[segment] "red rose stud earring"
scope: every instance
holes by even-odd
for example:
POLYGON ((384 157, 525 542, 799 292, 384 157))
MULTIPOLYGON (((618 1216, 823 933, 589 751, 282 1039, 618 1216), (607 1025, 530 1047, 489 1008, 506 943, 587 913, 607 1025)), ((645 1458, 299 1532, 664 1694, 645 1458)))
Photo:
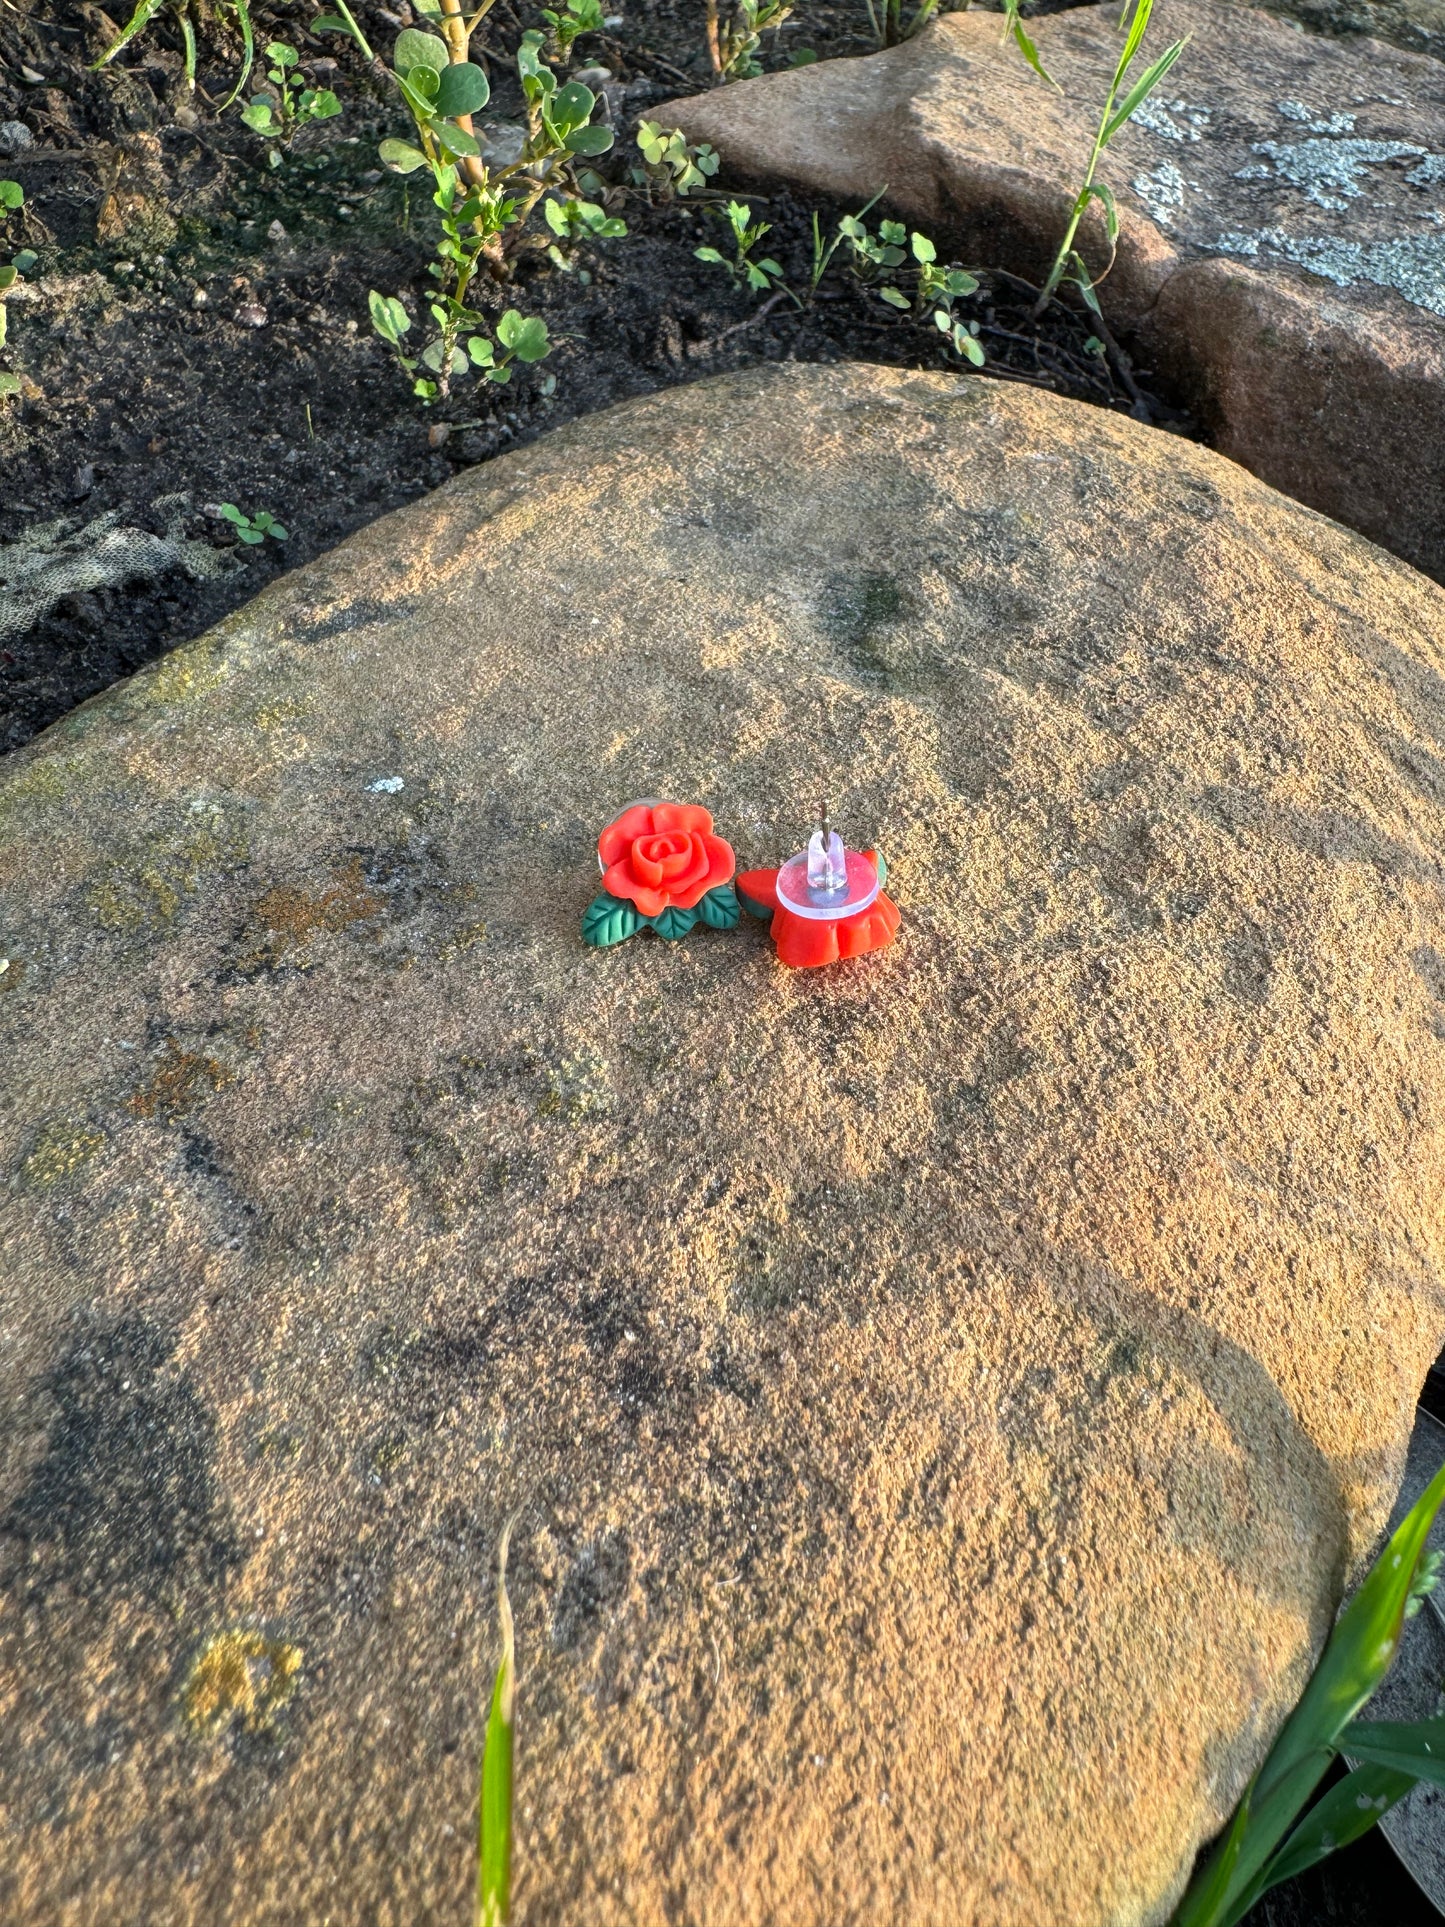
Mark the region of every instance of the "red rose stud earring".
POLYGON ((582 915, 582 938, 599 949, 621 943, 647 927, 669 941, 684 937, 699 920, 716 929, 732 929, 739 921, 739 906, 732 884, 736 864, 731 846, 713 833, 711 813, 699 806, 649 800, 628 806, 601 834, 597 847, 604 888, 582 915))
POLYGON ((816 967, 863 955, 891 945, 900 924, 900 912, 883 890, 887 867, 878 853, 848 850, 830 824, 826 801, 806 850, 790 858, 780 869, 746 871, 736 878, 736 891, 743 907, 758 918, 771 918, 771 932, 781 963, 796 968, 816 967))

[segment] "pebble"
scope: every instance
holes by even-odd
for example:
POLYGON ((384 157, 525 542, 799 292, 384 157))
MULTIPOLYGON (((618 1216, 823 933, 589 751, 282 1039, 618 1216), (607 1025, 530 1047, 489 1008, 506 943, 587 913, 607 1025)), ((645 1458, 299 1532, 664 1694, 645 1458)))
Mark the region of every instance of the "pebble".
POLYGON ((30 128, 23 122, 16 120, 0 123, 0 155, 15 157, 31 147, 34 142, 34 136, 30 128))
POLYGON ((268 317, 266 309, 255 303, 246 303, 236 309, 234 318, 239 325, 258 329, 267 325, 268 317))
POLYGON ((427 436, 429 448, 438 449, 444 446, 450 435, 450 425, 445 422, 436 422, 429 427, 427 436))
POLYGON ((21 65, 20 72, 22 80, 32 85, 46 85, 46 76, 27 65, 21 65))
POLYGON ((193 289, 192 300, 192 307, 198 309, 203 309, 209 305, 209 295, 204 287, 198 286, 193 289))
POLYGON ((277 244, 285 241, 288 237, 288 231, 278 217, 270 223, 267 230, 267 237, 270 242, 277 244))
POLYGON ((119 275, 126 275, 134 272, 135 264, 128 260, 118 260, 113 263, 113 272, 119 275))

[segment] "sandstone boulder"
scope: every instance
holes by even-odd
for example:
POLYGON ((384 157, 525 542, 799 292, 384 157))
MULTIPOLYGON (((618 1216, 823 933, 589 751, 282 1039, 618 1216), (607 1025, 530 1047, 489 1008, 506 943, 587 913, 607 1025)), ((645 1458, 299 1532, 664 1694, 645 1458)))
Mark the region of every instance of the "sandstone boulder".
MULTIPOLYGON (((1387 46, 1313 37, 1271 15, 1210 0, 1160 0, 1150 38, 1156 54, 1172 39, 1193 35, 1182 61, 1108 149, 1101 175, 1116 192, 1123 223, 1115 266, 1098 290, 1106 312, 1197 411, 1218 447, 1279 488, 1353 526, 1439 578, 1445 566, 1445 66, 1387 46)), ((1000 38, 998 16, 958 12, 891 52, 766 76, 658 109, 661 117, 716 145, 735 177, 776 180, 860 204, 886 183, 894 205, 961 249, 963 259, 1043 279, 1062 234, 1119 51, 1118 8, 1092 5, 1031 22, 1044 63, 1064 92, 1051 91, 1000 38)), ((1083 227, 1085 257, 1098 275, 1109 254, 1097 209, 1083 227)))
POLYGON ((407 1927, 468 1919, 476 1756, 494 1653, 490 1562, 511 1512, 520 1663, 519 1921, 1117 1926, 1159 1921, 1302 1683, 1343 1587, 1390 1508, 1418 1386, 1445 1333, 1440 1203, 1445 1116, 1445 594, 1407 567, 1205 451, 1088 408, 972 377, 791 367, 725 377, 593 415, 384 519, 0 764, 0 1917, 8 1922, 407 1927), (785 972, 759 924, 596 952, 579 940, 600 825, 638 794, 705 802, 748 866, 787 854, 823 786, 841 827, 885 852, 904 925, 894 948, 832 972, 785 972))

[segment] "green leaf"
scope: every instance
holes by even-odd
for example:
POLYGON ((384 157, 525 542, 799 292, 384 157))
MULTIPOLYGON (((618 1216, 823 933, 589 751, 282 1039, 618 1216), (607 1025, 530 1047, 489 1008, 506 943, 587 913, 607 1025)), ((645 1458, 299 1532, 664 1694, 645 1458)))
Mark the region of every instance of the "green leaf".
POLYGON ((710 927, 723 930, 734 928, 739 921, 740 907, 737 894, 732 883, 714 887, 703 896, 697 907, 701 919, 710 927))
POLYGON ((250 102, 242 111, 241 118, 244 123, 258 133, 264 135, 272 131, 273 125, 273 113, 270 104, 263 100, 250 102))
POLYGON ((516 309, 508 309, 498 321, 496 330, 499 341, 523 363, 533 363, 546 357, 551 346, 545 321, 537 317, 523 318, 516 309))
POLYGON ((450 55, 446 42, 442 37, 409 27, 398 34, 393 53, 393 66, 398 74, 405 78, 416 68, 429 68, 439 75, 450 63, 450 55))
POLYGON ((711 246, 702 246, 694 250, 695 258, 708 263, 723 265, 728 265, 720 252, 711 246))
POLYGON ((410 143, 399 139, 389 139, 381 142, 378 153, 384 164, 393 172, 404 175, 412 173, 427 164, 427 157, 424 151, 410 143))
POLYGON ((924 235, 916 231, 911 236, 911 247, 914 257, 921 263, 932 264, 936 259, 936 249, 934 244, 924 235))
POLYGON ((494 348, 492 342, 485 337, 474 335, 467 340, 467 350, 473 363, 480 367, 490 368, 494 362, 494 348))
POLYGON ((1359 1760, 1409 1774, 1434 1786, 1445 1786, 1445 1716, 1416 1722, 1351 1722, 1339 1739, 1340 1750, 1359 1760))
POLYGON ((567 83, 556 93, 552 110, 552 117, 562 131, 583 125, 588 119, 595 104, 595 95, 582 83, 574 80, 567 83))
POLYGON ((955 345, 974 367, 982 367, 985 363, 985 352, 977 339, 971 334, 960 330, 955 340, 955 345))
POLYGON ((241 29, 243 42, 243 56, 241 70, 234 87, 217 112, 226 112, 244 88, 252 70, 254 59, 254 32, 250 14, 248 0, 233 0, 237 19, 241 29))
POLYGON ((24 203, 24 192, 20 184, 12 180, 0 180, 0 207, 10 212, 19 209, 24 203))
POLYGON ((582 921, 582 935, 585 942, 594 947, 610 947, 631 938, 645 921, 632 903, 603 892, 595 897, 584 913, 582 921))
POLYGON ((250 519, 233 504, 229 503, 221 503, 219 507, 220 515, 229 522, 238 527, 249 526, 250 519))
MULTIPOLYGON (((1122 105, 1118 108, 1105 127, 1099 145, 1105 147, 1117 132, 1129 119, 1169 71, 1184 51, 1187 44, 1187 37, 1173 45, 1154 63, 1131 89, 1122 105)), ((1141 11, 1145 10, 1141 0, 1141 11)))
POLYGON ((369 310, 374 329, 382 338, 393 344, 397 343, 400 336, 410 328, 410 318, 399 299, 385 296, 372 289, 368 296, 369 310))
POLYGON ((1095 182, 1090 184, 1085 197, 1099 200, 1105 209, 1106 229, 1111 245, 1118 240, 1119 224, 1117 206, 1113 192, 1105 183, 1095 182))
POLYGON ((19 275, 19 270, 14 263, 4 266, 0 266, 0 293, 3 293, 15 284, 19 275))
POLYGON ((1324 1794, 1285 1841, 1247 1897, 1249 1907, 1270 1888, 1305 1871, 1336 1850, 1353 1842, 1378 1823, 1380 1817, 1411 1791, 1417 1782, 1413 1774, 1369 1763, 1356 1769, 1324 1794))
POLYGON ((1328 1767, 1345 1728, 1374 1691, 1395 1658, 1431 1526, 1445 1498, 1445 1471, 1443 1467, 1386 1545, 1336 1623, 1318 1665, 1247 1795, 1249 1815, 1229 1879, 1220 1895, 1214 1876, 1222 1845, 1201 1866, 1175 1917, 1174 1927, 1224 1927, 1239 1917, 1240 1907, 1328 1767))
POLYGON ((668 941, 676 941, 686 936, 698 921, 700 913, 698 908, 684 910, 676 906, 669 906, 657 916, 646 920, 661 937, 668 941))
MULTIPOLYGON (((20 378, 16 375, 6 372, 0 372, 0 398, 12 398, 21 392, 20 378)), ((3 342, 3 327, 0 327, 0 342, 3 342)), ((0 310, 0 323, 3 323, 3 310, 0 310)))
POLYGON ((282 542, 289 540, 289 531, 283 526, 272 519, 266 531, 273 539, 282 542))
POLYGON ((477 157, 481 152, 476 138, 449 120, 434 123, 433 130, 441 146, 451 158, 464 157, 477 157))
POLYGON ((890 286, 879 289, 880 298, 894 307, 905 311, 909 309, 911 305, 910 300, 895 287, 890 286))
POLYGON ((260 545, 264 540, 263 532, 248 526, 246 527, 239 527, 237 532, 241 542, 247 545, 260 545))
POLYGON ((490 94, 488 78, 481 68, 470 62, 449 65, 441 71, 435 103, 437 112, 449 118, 472 114, 487 104, 490 94))
POLYGON ((515 1682, 515 1646, 514 1625, 506 1583, 506 1570, 511 1529, 510 1521, 502 1533, 498 1558, 498 1614, 502 1651, 495 1677, 484 1745, 479 1806, 479 1852, 477 1927, 503 1927, 510 1917, 513 1799, 515 1682))
POLYGON ((271 60, 279 67, 285 69, 295 65, 298 58, 296 49, 286 43, 274 42, 267 44, 265 51, 267 58, 271 60))
POLYGON ((139 0, 129 20, 116 39, 89 69, 93 72, 106 65, 148 24, 160 0, 139 0))
POLYGON ((587 157, 595 157, 609 151, 615 140, 611 129, 602 125, 594 126, 588 125, 572 129, 565 137, 564 145, 567 151, 587 157))
POLYGON ((345 21, 334 15, 324 14, 316 17, 310 24, 308 30, 313 33, 336 32, 350 34, 351 30, 345 21))

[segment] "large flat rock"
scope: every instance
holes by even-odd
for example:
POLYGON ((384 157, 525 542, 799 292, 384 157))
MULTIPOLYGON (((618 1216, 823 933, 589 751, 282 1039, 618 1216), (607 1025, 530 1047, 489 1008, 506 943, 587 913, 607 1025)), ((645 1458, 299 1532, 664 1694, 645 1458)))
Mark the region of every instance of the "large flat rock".
POLYGON ((519 1920, 540 1924, 1157 1923, 1300 1687, 1347 1578, 1390 1508, 1418 1386, 1445 1333, 1439 1206, 1445 1102, 1445 592, 1222 458, 1103 413, 981 379, 847 368, 756 370, 594 415, 387 518, 0 764, 0 1813, 0 1917, 14 1923, 407 1925, 467 1918, 475 1764, 493 1648, 490 1559, 512 1510, 520 1666, 519 1920), (894 949, 831 972, 785 972, 759 926, 596 953, 579 941, 600 825, 637 794, 704 802, 747 866, 787 853, 824 785, 841 826, 886 852, 905 924, 894 949))
MULTIPOLYGON (((1163 87, 1109 145, 1101 173, 1117 194, 1122 224, 1116 265, 1098 289, 1106 313, 1197 409, 1217 446, 1263 478, 1445 579, 1445 64, 1373 41, 1347 42, 1308 35, 1278 17, 1216 0, 1160 0, 1149 39, 1156 54, 1174 37, 1194 36, 1163 87)), ((889 201, 960 248, 965 259, 1043 279, 1064 230, 1120 47, 1116 6, 1086 6, 1030 23, 1044 61, 1064 91, 1052 92, 1000 38, 997 15, 954 13, 892 52, 771 75, 664 106, 658 113, 719 148, 728 171, 746 178, 780 180, 861 204, 887 183, 889 201)), ((1084 255, 1098 275, 1109 254, 1097 209, 1083 226, 1084 255)))

